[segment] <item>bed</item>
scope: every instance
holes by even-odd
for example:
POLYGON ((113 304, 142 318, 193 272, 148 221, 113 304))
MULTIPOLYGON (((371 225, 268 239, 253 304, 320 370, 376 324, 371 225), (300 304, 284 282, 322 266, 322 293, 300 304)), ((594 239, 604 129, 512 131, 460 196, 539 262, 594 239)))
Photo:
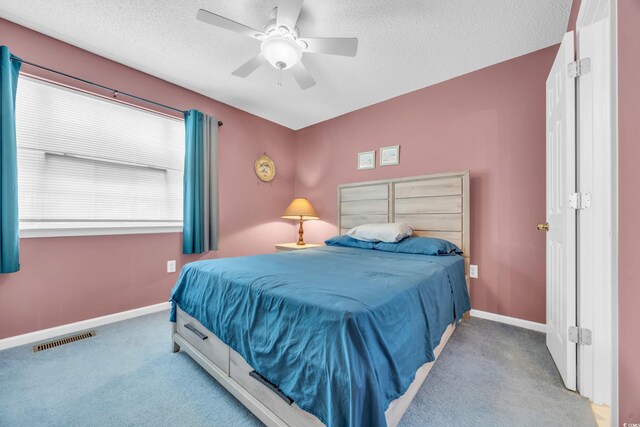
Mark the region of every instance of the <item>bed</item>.
POLYGON ((195 262, 185 266, 172 293, 172 332, 173 350, 186 352, 267 425, 280 426, 396 426, 463 314, 468 311, 469 208, 469 173, 463 172, 342 185, 338 189, 338 229, 343 231, 353 226, 373 222, 405 222, 413 227, 417 235, 444 238, 459 246, 465 255, 435 256, 401 254, 360 248, 324 247, 302 251, 195 262))

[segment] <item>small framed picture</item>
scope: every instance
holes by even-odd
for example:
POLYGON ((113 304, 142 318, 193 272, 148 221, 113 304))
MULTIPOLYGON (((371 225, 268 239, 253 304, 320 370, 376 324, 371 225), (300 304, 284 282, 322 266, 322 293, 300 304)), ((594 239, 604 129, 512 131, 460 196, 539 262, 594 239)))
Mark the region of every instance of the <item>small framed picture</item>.
POLYGON ((384 147, 380 148, 380 166, 397 165, 399 164, 399 157, 400 145, 392 146, 384 147))
POLYGON ((376 151, 368 151, 364 152, 358 153, 358 170, 375 169, 375 157, 376 151))

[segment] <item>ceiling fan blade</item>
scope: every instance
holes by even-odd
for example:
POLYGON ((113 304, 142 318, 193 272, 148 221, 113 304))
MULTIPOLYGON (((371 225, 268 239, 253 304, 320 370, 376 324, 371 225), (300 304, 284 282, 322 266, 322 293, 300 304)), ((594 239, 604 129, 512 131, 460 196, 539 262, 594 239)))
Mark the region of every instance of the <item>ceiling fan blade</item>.
POLYGON ((306 43, 308 47, 303 51, 310 53, 318 53, 353 57, 356 55, 358 47, 358 38, 300 38, 298 39, 306 43))
POLYGON ((268 62, 260 52, 258 54, 242 65, 234 71, 231 74, 240 77, 246 77, 262 65, 268 62))
POLYGON ((200 8, 197 14, 197 19, 202 22, 250 37, 256 39, 260 40, 260 38, 265 36, 263 32, 244 25, 200 8))
POLYGON ((311 75, 302 62, 298 62, 295 66, 291 67, 291 72, 301 89, 307 89, 317 84, 311 75))
POLYGON ((277 8, 276 25, 278 27, 285 26, 291 30, 295 28, 303 3, 303 0, 279 0, 277 8))

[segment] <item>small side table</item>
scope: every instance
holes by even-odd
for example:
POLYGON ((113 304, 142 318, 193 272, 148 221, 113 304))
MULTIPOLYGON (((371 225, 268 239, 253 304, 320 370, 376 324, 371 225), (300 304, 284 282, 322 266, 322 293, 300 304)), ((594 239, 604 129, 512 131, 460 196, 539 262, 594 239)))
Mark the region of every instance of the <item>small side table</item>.
POLYGON ((285 243, 275 244, 275 248, 277 252, 289 251, 293 251, 307 249, 314 248, 322 246, 323 245, 317 244, 312 244, 308 243, 304 245, 298 245, 298 244, 294 242, 295 243, 285 243))

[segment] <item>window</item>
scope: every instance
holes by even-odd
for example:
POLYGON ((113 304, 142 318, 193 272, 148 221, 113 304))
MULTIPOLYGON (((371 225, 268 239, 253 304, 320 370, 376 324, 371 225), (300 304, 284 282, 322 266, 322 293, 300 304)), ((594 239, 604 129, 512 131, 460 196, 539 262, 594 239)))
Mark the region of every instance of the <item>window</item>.
POLYGON ((32 79, 21 77, 18 86, 16 110, 20 228, 22 236, 39 235, 111 234, 133 232, 178 231, 182 224, 182 188, 184 145, 184 126, 182 121, 93 95, 32 79))

